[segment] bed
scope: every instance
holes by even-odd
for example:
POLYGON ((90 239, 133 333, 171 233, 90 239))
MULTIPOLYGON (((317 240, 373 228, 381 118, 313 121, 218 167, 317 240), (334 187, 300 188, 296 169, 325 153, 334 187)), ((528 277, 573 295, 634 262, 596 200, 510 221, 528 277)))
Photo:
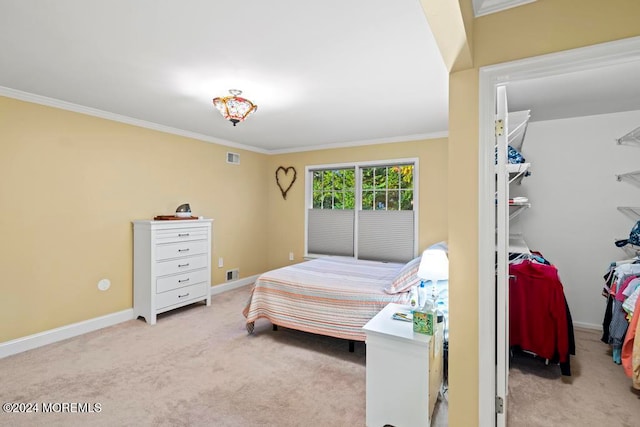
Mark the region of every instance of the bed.
POLYGON ((274 325, 353 341, 365 341, 365 336, 362 327, 383 308, 390 302, 408 305, 410 287, 420 282, 416 275, 420 262, 420 256, 404 264, 398 263, 358 260, 348 257, 331 256, 311 260, 270 271, 259 276, 254 285, 248 302, 243 311, 248 332, 253 333, 256 320, 262 318, 266 319, 274 325))

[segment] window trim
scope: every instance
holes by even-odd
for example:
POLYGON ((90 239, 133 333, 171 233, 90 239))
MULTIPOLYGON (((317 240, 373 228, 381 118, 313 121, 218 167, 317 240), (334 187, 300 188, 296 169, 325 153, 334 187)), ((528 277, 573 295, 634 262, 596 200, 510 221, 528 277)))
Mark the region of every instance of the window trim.
MULTIPOLYGON (((308 243, 309 209, 313 209, 313 179, 312 175, 313 171, 322 170, 356 168, 355 178, 356 192, 355 197, 356 209, 354 209, 356 217, 361 210, 362 184, 360 169, 368 167, 375 167, 406 164, 413 164, 413 199, 414 225, 414 256, 418 256, 419 240, 419 179, 419 158, 414 157, 410 158, 403 158, 350 162, 324 164, 310 165, 305 165, 305 185, 304 224, 304 258, 315 258, 327 255, 314 254, 308 252, 308 243)), ((354 227, 354 258, 358 259, 358 222, 356 219, 354 227)))

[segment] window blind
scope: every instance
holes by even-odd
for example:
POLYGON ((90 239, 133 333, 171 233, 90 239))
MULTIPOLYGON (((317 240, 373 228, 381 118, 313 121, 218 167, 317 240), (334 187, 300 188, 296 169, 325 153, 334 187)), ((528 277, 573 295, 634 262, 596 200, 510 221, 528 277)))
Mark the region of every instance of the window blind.
POLYGON ((414 230, 415 212, 411 210, 390 211, 380 210, 363 210, 358 212, 358 258, 363 259, 402 262, 410 261, 414 256, 414 230))
POLYGON ((309 253, 350 256, 354 256, 354 223, 355 217, 354 210, 308 209, 308 235, 307 244, 309 253))

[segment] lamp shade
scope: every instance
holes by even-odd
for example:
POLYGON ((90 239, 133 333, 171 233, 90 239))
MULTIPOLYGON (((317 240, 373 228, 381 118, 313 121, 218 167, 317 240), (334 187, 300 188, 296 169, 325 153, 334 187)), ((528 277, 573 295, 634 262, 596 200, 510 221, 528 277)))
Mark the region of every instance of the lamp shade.
POLYGON ((422 253, 421 262, 417 274, 418 277, 423 280, 430 280, 435 283, 439 280, 444 280, 448 279, 449 273, 449 264, 447 255, 445 251, 441 249, 427 249, 422 253))

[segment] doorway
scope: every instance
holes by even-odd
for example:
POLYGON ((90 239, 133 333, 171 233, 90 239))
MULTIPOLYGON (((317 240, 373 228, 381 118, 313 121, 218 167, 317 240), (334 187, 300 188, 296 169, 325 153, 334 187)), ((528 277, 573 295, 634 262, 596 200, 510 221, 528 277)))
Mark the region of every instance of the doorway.
MULTIPOLYGON (((495 176, 495 136, 496 90, 499 85, 509 88, 509 84, 523 84, 530 81, 589 70, 602 69, 635 62, 640 63, 640 37, 617 41, 507 63, 484 67, 479 70, 479 113, 480 117, 479 136, 479 262, 479 389, 480 425, 506 425, 506 417, 504 413, 496 415, 498 397, 503 399, 503 405, 505 409, 508 397, 505 390, 498 390, 497 372, 508 372, 506 366, 496 358, 496 347, 500 341, 504 346, 509 337, 495 332, 496 318, 496 310, 505 309, 496 305, 495 276, 496 235, 494 226, 496 221, 494 188, 495 176)), ((507 253, 499 253, 498 256, 506 257, 507 253)))

